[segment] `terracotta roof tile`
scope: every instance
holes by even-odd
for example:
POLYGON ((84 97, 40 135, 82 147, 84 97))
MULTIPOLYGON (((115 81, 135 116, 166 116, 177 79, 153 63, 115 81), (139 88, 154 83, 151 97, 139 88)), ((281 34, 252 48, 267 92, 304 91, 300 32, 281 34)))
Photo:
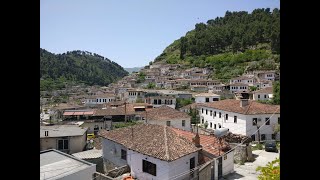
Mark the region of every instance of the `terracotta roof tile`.
POLYGON ((273 87, 268 87, 261 89, 254 92, 255 93, 265 93, 272 94, 273 92, 273 87))
POLYGON ((224 100, 218 101, 211 103, 203 103, 198 105, 198 107, 204 106, 202 107, 208 107, 222 110, 232 112, 234 112, 247 115, 260 114, 272 114, 274 113, 279 114, 280 112, 280 106, 278 105, 273 105, 260 103, 256 101, 250 100, 248 105, 243 107, 240 107, 240 100, 231 99, 228 99, 224 100))
MULTIPOLYGON (((200 138, 200 145, 201 145, 203 150, 215 156, 219 156, 219 150, 220 146, 218 138, 217 138, 213 136, 199 134, 200 138)), ((196 133, 191 132, 178 129, 170 127, 173 130, 178 134, 183 137, 187 139, 188 141, 192 142, 193 137, 195 137, 196 133)), ((230 150, 229 144, 223 139, 221 145, 220 154, 222 154, 230 150)))
POLYGON ((188 114, 177 110, 164 105, 158 108, 155 108, 149 111, 148 112, 147 117, 148 115, 148 120, 169 120, 176 119, 187 118, 191 118, 188 114))
POLYGON ((184 156, 195 152, 199 150, 190 142, 180 136, 173 130, 170 127, 158 125, 144 124, 140 124, 138 125, 117 129, 110 131, 102 130, 98 133, 102 137, 123 145, 129 149, 133 150, 140 153, 163 160, 168 161, 173 161, 184 156))

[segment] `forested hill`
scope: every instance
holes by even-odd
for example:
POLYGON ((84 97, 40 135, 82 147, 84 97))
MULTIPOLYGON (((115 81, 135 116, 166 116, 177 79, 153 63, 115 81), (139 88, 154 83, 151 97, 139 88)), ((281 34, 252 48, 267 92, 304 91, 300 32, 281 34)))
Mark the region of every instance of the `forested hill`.
POLYGON ((71 81, 78 82, 82 82, 89 85, 107 85, 129 74, 121 66, 114 62, 97 54, 85 51, 73 51, 61 54, 54 54, 40 48, 40 75, 42 90, 46 90, 52 88, 54 89, 50 83, 51 82, 71 81))
POLYGON ((162 54, 155 59, 155 62, 162 61, 172 64, 176 63, 185 64, 186 66, 211 67, 216 70, 214 76, 221 79, 234 77, 249 69, 275 69, 279 67, 280 57, 280 10, 276 8, 271 11, 270 8, 255 9, 251 14, 245 11, 235 12, 231 12, 227 11, 224 17, 219 17, 207 21, 207 23, 199 23, 195 25, 195 29, 186 33, 186 35, 175 41, 164 50, 162 54))

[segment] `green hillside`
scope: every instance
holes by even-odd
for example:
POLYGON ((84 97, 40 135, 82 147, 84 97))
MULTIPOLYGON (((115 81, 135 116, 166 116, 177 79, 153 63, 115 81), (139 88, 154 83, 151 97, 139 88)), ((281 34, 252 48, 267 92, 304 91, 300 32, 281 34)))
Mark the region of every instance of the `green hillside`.
POLYGON ((164 50, 162 54, 155 59, 155 62, 164 61, 170 64, 178 63, 183 64, 187 67, 210 67, 214 69, 213 77, 224 80, 240 75, 246 70, 275 70, 280 68, 280 9, 275 9, 271 12, 269 8, 264 9, 256 9, 251 13, 243 11, 237 12, 231 12, 227 11, 224 17, 219 17, 207 21, 207 23, 199 23, 195 25, 195 29, 186 33, 186 35, 175 41, 164 50))
POLYGON ((121 66, 114 62, 97 54, 85 51, 73 51, 61 54, 54 54, 40 48, 40 90, 46 90, 59 89, 63 88, 65 82, 70 81, 75 82, 84 83, 88 85, 100 85, 102 86, 107 85, 129 74, 121 66))

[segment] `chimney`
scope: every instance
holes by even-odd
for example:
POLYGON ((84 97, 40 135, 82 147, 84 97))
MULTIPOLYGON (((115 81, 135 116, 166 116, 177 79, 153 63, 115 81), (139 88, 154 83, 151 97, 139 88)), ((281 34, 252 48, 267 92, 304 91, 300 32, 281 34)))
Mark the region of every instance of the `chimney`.
POLYGON ((200 137, 198 133, 197 132, 195 137, 193 137, 193 142, 196 147, 201 147, 200 142, 200 137))
POLYGON ((240 99, 240 107, 244 107, 248 105, 249 104, 249 100, 247 99, 240 99))

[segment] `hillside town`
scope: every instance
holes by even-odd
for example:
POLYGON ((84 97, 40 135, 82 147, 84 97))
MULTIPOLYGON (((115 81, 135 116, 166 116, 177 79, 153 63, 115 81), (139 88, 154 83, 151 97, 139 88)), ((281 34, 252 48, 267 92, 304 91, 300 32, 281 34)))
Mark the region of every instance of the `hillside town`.
MULTIPOLYGON (((118 81, 107 86, 91 86, 66 84, 64 90, 40 91, 40 179, 52 178, 61 179, 65 177, 87 179, 134 179, 180 179, 218 179, 231 177, 240 172, 237 167, 255 163, 254 160, 266 153, 279 156, 280 132, 280 106, 270 103, 274 96, 273 85, 280 80, 280 73, 271 70, 246 72, 241 76, 232 78, 224 81, 212 78, 213 69, 196 67, 186 68, 179 64, 170 64, 154 62, 137 72, 132 73, 118 81), (277 149, 275 153, 267 151, 266 142, 277 141, 277 149), (61 167, 59 171, 49 171, 57 167, 61 167)), ((253 176, 258 177, 254 172, 248 172, 253 176)))

